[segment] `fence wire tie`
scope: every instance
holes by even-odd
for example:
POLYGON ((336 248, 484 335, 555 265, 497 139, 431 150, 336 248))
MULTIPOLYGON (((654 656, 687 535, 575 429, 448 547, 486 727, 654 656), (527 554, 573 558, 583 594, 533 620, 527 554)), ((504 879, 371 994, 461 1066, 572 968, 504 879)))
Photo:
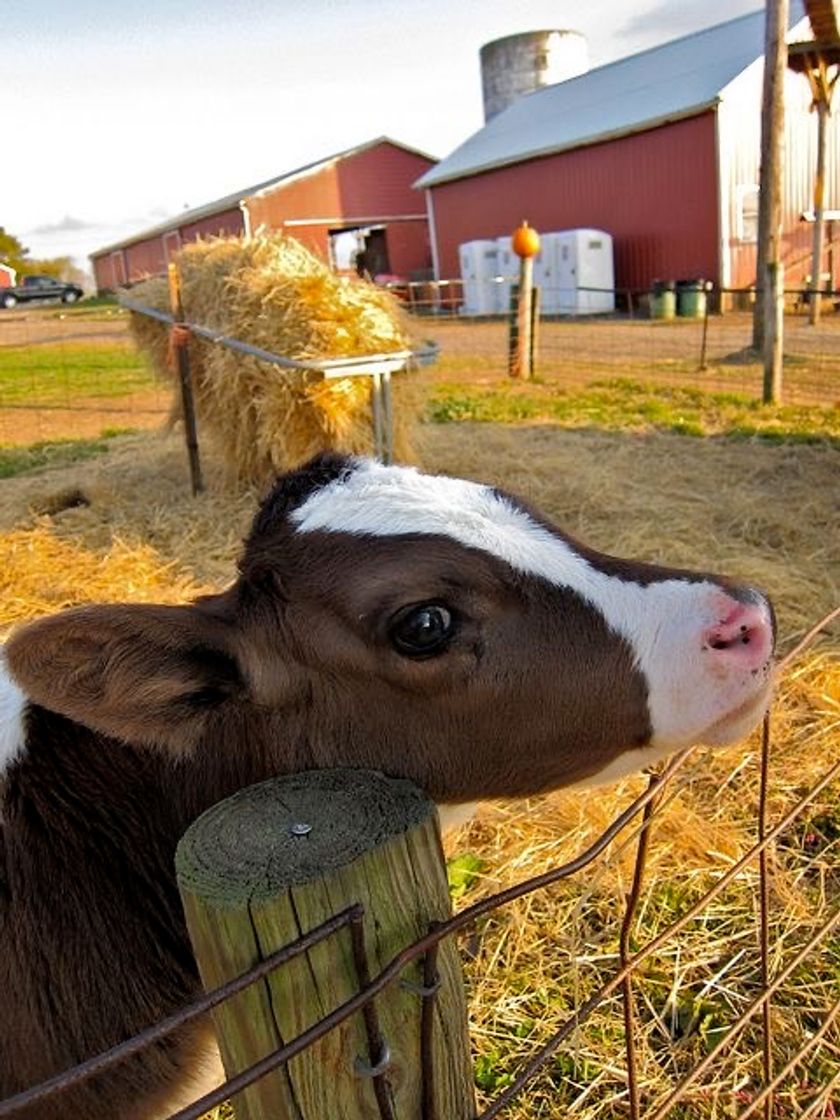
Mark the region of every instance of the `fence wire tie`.
POLYGON ((382 1038, 379 1057, 374 1066, 367 1063, 361 1056, 357 1056, 354 1063, 355 1076, 362 1078, 375 1078, 380 1076, 391 1066, 392 1058, 388 1041, 382 1038))
POLYGON ((430 985, 426 985, 405 979, 399 980, 399 987, 418 996, 422 999, 427 999, 437 994, 441 987, 442 981, 440 975, 437 975, 430 985))
POLYGON ((185 347, 189 344, 192 333, 190 326, 184 322, 176 322, 172 324, 170 335, 172 348, 180 348, 185 347))

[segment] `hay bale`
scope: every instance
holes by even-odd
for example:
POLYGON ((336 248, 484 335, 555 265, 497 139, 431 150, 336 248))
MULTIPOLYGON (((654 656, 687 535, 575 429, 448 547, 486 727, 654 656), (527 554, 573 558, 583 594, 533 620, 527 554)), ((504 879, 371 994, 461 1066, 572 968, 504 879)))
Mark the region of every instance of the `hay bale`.
MULTIPOLYGON (((390 294, 354 277, 338 276, 300 244, 280 233, 248 238, 221 238, 189 244, 178 254, 186 319, 279 355, 298 360, 325 360, 399 351, 410 345, 396 301, 390 294)), ((284 369, 195 338, 190 348, 198 419, 203 433, 211 434, 232 474, 243 482, 261 484, 323 449, 371 454, 370 382, 362 377, 326 381, 319 373, 284 369)), ((132 312, 131 325, 134 336, 162 376, 172 378, 167 328, 151 319, 132 312)), ((410 430, 418 412, 416 397, 401 373, 395 380, 395 449, 398 459, 410 459, 410 430)), ((137 286, 131 294, 136 301, 166 312, 169 308, 167 282, 153 278, 137 286)))

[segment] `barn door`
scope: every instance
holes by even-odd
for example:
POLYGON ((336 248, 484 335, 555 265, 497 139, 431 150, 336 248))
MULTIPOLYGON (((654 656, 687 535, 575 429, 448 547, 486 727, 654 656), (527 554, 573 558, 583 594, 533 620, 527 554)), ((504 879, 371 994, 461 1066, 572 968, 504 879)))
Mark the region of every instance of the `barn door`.
POLYGON ((382 228, 374 228, 368 233, 365 240, 365 263, 367 272, 374 278, 378 275, 387 274, 391 272, 387 245, 386 230, 382 228))

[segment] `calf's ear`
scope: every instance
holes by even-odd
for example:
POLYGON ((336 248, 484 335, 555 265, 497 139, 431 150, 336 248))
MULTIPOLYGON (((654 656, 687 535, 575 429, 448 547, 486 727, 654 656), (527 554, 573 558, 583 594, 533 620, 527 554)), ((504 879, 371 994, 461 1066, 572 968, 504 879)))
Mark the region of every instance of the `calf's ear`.
POLYGON ((230 652, 228 626, 193 606, 120 605, 80 607, 34 622, 15 633, 4 648, 12 674, 30 700, 86 726, 122 740, 181 751, 189 750, 200 739, 208 717, 219 705, 243 689, 236 660, 230 652))

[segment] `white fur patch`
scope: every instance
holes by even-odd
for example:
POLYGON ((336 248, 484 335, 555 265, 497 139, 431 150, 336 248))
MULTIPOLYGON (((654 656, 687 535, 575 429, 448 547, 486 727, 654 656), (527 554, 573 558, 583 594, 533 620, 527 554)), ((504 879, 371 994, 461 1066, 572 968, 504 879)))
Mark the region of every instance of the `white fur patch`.
POLYGON ((25 731, 23 723, 23 715, 26 705, 26 697, 11 676, 2 646, 0 646, 0 775, 10 765, 25 747, 25 731))
MULTIPOLYGON (((601 613, 610 628, 627 641, 648 684, 648 706, 653 732, 649 750, 672 750, 698 742, 746 699, 766 688, 766 676, 750 679, 749 672, 715 672, 714 656, 702 648, 702 635, 732 608, 732 600, 711 581, 693 583, 678 578, 642 585, 600 572, 563 540, 488 486, 448 477, 424 475, 412 468, 387 466, 371 461, 357 460, 353 471, 312 494, 291 516, 301 532, 321 530, 378 536, 413 534, 441 535, 499 558, 515 569, 574 591, 601 613)), ((629 751, 628 768, 635 769, 649 761, 629 751)))

